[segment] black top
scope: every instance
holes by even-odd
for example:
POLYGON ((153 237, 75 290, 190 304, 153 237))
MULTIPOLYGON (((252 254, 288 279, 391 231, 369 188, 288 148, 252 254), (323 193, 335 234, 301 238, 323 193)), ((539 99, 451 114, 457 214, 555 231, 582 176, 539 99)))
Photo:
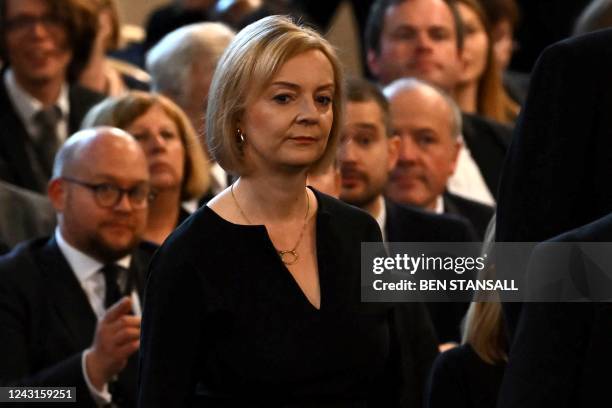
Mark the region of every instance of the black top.
POLYGON ((320 311, 312 306, 278 256, 264 226, 247 226, 230 223, 206 206, 199 209, 168 238, 153 260, 147 286, 142 325, 140 403, 141 407, 196 406, 300 407, 307 406, 343 407, 396 406, 400 366, 391 315, 394 309, 388 304, 360 303, 360 242, 381 240, 379 227, 367 213, 315 191, 319 206, 316 217, 316 244, 321 292, 320 311))
POLYGON ((427 395, 427 408, 495 408, 499 389, 501 384, 506 364, 492 365, 484 362, 476 353, 470 345, 465 344, 447 351, 439 355, 434 364, 428 386, 427 395))

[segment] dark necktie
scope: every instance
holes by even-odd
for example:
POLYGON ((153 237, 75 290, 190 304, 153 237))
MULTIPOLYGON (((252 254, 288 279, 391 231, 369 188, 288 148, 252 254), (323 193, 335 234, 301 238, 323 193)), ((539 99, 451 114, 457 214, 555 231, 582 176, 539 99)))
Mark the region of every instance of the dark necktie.
POLYGON ((102 272, 104 276, 106 289, 105 292, 105 309, 107 309, 115 303, 121 298, 122 294, 118 284, 118 277, 121 272, 126 270, 120 266, 116 264, 107 264, 102 267, 100 271, 102 272))
POLYGON ((57 126, 61 118, 61 110, 56 106, 53 106, 39 111, 35 114, 34 120, 38 127, 38 139, 35 143, 35 150, 43 171, 46 177, 50 178, 52 172, 52 168, 55 155, 61 144, 57 132, 57 126))

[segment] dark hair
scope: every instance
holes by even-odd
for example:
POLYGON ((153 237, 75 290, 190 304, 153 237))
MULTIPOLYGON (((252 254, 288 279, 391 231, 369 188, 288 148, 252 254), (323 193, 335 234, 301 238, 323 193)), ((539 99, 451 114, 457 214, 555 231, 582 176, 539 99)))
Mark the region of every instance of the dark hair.
POLYGON ((520 13, 519 8, 515 0, 480 0, 481 7, 487 15, 488 19, 493 27, 503 20, 508 20, 514 29, 516 28, 520 19, 520 13))
MULTIPOLYGON (((366 25, 364 42, 366 50, 374 50, 377 55, 380 51, 380 41, 384 26, 385 14, 388 8, 411 0, 377 0, 372 4, 366 25)), ((448 6, 453 18, 455 29, 457 45, 457 49, 461 51, 463 47, 464 34, 463 23, 454 0, 443 0, 448 6)))
POLYGON ((390 109, 388 101, 380 89, 375 84, 363 79, 353 77, 346 80, 346 99, 347 103, 356 102, 368 102, 373 101, 378 105, 382 113, 386 135, 391 137, 392 133, 390 115, 390 109))
MULTIPOLYGON (((51 13, 63 21, 67 40, 72 53, 72 58, 67 71, 67 77, 68 81, 73 81, 77 79, 80 73, 88 62, 98 26, 98 22, 95 8, 90 1, 84 0, 46 0, 51 13)), ((0 0, 0 58, 4 61, 6 65, 10 65, 10 61, 6 48, 7 4, 8 0, 0 0)))

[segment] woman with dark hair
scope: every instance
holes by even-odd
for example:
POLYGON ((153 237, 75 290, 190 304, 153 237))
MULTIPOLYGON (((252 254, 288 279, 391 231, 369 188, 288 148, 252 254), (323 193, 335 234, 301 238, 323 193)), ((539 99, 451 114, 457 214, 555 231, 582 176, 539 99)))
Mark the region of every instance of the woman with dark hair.
POLYGON ((457 0, 457 6, 464 24, 464 47, 462 52, 463 70, 460 80, 455 90, 455 97, 462 111, 469 113, 475 113, 505 124, 512 124, 518 115, 519 107, 507 94, 504 88, 493 50, 493 41, 490 26, 486 16, 481 6, 477 0, 457 0))
POLYGON ((313 30, 297 25, 285 17, 270 16, 248 26, 240 32, 226 50, 217 67, 210 89, 206 124, 208 148, 215 160, 227 171, 240 177, 235 183, 201 208, 166 241, 152 262, 144 307, 141 343, 140 407, 178 406, 253 407, 289 406, 399 407, 403 364, 398 351, 406 342, 396 339, 395 310, 391 305, 360 303, 360 242, 382 240, 378 224, 365 213, 306 186, 307 172, 325 167, 334 159, 343 111, 343 74, 335 52, 329 43, 313 30))

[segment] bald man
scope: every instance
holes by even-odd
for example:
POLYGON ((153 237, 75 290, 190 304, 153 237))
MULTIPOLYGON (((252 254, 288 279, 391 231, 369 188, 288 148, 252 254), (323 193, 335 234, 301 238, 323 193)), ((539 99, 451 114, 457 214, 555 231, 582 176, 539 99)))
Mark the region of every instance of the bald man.
MULTIPOLYGON (((387 189, 387 195, 396 202, 415 206, 440 214, 447 213, 463 216, 470 221, 482 240, 488 224, 493 214, 491 207, 446 191, 453 184, 453 176, 460 160, 469 154, 461 140, 462 115, 452 98, 438 88, 417 79, 401 79, 395 81, 383 90, 389 102, 392 127, 401 140, 397 163, 391 174, 387 189)), ((464 163, 466 172, 470 175, 468 184, 486 191, 486 182, 479 174, 478 168, 474 164, 464 163)))
POLYGON ((48 186, 48 195, 57 215, 58 225, 53 236, 23 243, 0 260, 0 386, 55 386, 76 387, 76 407, 89 407, 110 404, 120 407, 135 407, 137 355, 140 331, 140 309, 145 269, 155 247, 139 242, 145 227, 150 193, 148 168, 145 156, 139 145, 129 134, 115 128, 95 128, 76 133, 65 143, 56 156, 51 180, 48 186))

